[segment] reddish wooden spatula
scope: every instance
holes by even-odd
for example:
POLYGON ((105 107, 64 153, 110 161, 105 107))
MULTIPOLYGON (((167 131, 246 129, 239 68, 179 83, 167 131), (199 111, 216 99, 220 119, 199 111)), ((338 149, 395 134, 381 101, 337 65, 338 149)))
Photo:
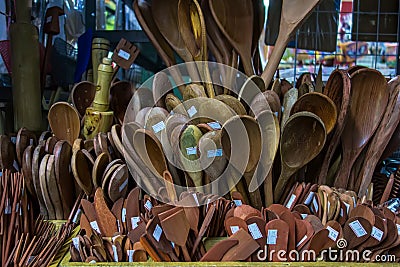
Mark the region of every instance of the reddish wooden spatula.
POLYGON ((259 247, 258 243, 254 240, 252 236, 244 230, 243 229, 239 229, 235 234, 230 237, 230 238, 239 240, 239 244, 233 247, 229 250, 228 250, 224 256, 223 256, 221 261, 243 261, 250 257, 259 247))
MULTIPOLYGON (((277 219, 275 220, 269 221, 266 225, 265 230, 267 238, 267 242, 266 243, 269 251, 273 250, 278 251, 287 251, 287 247, 289 235, 289 227, 288 225, 285 221, 277 219)), ((272 258, 267 257, 269 261, 278 262, 280 261, 278 257, 277 253, 273 253, 272 258)))
POLYGON ((114 233, 118 232, 115 216, 112 213, 108 207, 106 202, 105 201, 103 192, 101 188, 98 188, 95 193, 94 202, 94 207, 98 218, 98 223, 101 233, 105 236, 110 237, 114 235, 114 233))
POLYGON ((221 241, 216 244, 210 249, 207 252, 200 260, 200 262, 214 262, 221 261, 223 257, 229 250, 237 245, 238 245, 239 241, 237 239, 233 238, 229 238, 221 241))

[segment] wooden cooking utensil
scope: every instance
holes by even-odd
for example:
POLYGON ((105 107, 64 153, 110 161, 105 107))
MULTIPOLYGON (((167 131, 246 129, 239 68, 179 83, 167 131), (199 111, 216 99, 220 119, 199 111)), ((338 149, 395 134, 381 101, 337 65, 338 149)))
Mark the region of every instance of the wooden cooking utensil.
POLYGON ((224 223, 225 229, 228 235, 231 236, 235 234, 239 229, 243 229, 244 231, 248 232, 247 223, 242 219, 238 217, 230 217, 226 219, 224 223))
POLYGON ((335 246, 336 242, 329 238, 330 232, 328 229, 321 229, 321 230, 315 233, 311 239, 308 247, 307 250, 314 251, 315 255, 319 255, 321 251, 335 246))
POLYGON ((381 121, 372 139, 367 152, 361 171, 357 180, 355 181, 357 182, 354 188, 359 191, 359 197, 366 193, 367 187, 371 183, 373 172, 385 148, 390 141, 390 137, 394 132, 399 122, 400 116, 400 79, 396 79, 392 80, 388 83, 390 93, 389 98, 388 105, 381 121))
POLYGON ((22 172, 24 176, 24 180, 25 184, 27 190, 34 199, 36 199, 37 198, 34 185, 32 170, 32 165, 33 155, 35 147, 33 145, 29 145, 25 150, 23 154, 22 161, 22 172))
POLYGON ((214 262, 221 261, 224 255, 232 248, 238 245, 239 241, 238 239, 233 238, 230 238, 220 241, 208 250, 203 256, 200 260, 200 262, 214 262))
POLYGON ((350 99, 350 94, 351 84, 349 75, 345 71, 341 70, 334 70, 331 74, 328 80, 324 89, 324 94, 331 98, 335 104, 338 112, 336 127, 332 135, 331 139, 327 148, 318 179, 318 184, 325 184, 330 163, 336 149, 340 141, 340 137, 344 128, 345 124, 347 120, 347 112, 349 107, 350 99))
MULTIPOLYGON (((179 28, 178 19, 178 0, 174 0, 167 3, 164 1, 157 0, 152 2, 151 8, 152 12, 154 21, 158 28, 161 33, 167 41, 175 51, 185 62, 189 62, 193 61, 193 58, 185 44, 182 38, 180 31, 175 30, 179 28)), ((191 78, 195 81, 201 81, 194 64, 188 67, 188 71, 191 78)))
POLYGON ((292 88, 284 95, 283 104, 283 111, 281 119, 281 128, 285 127, 285 125, 290 116, 290 112, 294 104, 298 99, 298 91, 296 88, 292 88))
POLYGON ((253 5, 251 0, 242 1, 238 0, 232 1, 214 1, 210 0, 209 4, 213 17, 219 28, 240 56, 246 75, 250 76, 254 74, 252 63, 252 43, 247 40, 252 40, 253 30, 253 5))
POLYGON ((108 195, 111 201, 114 202, 118 199, 122 197, 125 197, 128 189, 129 173, 128 169, 125 163, 124 165, 119 166, 114 172, 109 183, 108 190, 108 195))
POLYGON ((96 85, 91 82, 87 81, 83 81, 74 85, 74 86, 71 93, 71 97, 73 105, 79 113, 81 119, 85 114, 86 110, 86 109, 91 106, 92 102, 93 102, 96 90, 96 85))
POLYGON ((114 235, 114 233, 118 232, 115 216, 112 213, 108 207, 105 201, 103 191, 101 188, 97 188, 95 193, 94 200, 94 207, 97 215, 98 225, 102 234, 107 237, 110 237, 114 235))
POLYGON ((45 217, 49 216, 48 215, 43 196, 40 184, 40 168, 42 160, 45 154, 44 147, 44 145, 40 144, 35 148, 35 149, 33 153, 32 164, 32 173, 33 183, 39 203, 40 209, 40 214, 41 214, 45 217))
POLYGON ((239 229, 235 234, 230 237, 230 239, 235 239, 239 241, 239 244, 233 247, 224 254, 226 255, 223 256, 221 261, 243 261, 250 257, 259 247, 258 243, 252 238, 252 236, 242 229, 239 229))
POLYGON ((75 201, 74 192, 75 192, 74 185, 74 179, 71 174, 70 170, 70 166, 72 154, 72 149, 70 144, 66 141, 60 141, 56 143, 54 150, 55 160, 55 177, 60 195, 61 200, 63 207, 64 214, 64 218, 68 218, 75 201))
POLYGON ((155 248, 159 251, 161 251, 168 254, 166 261, 171 261, 172 258, 173 260, 174 261, 179 261, 174 252, 173 247, 171 243, 166 237, 165 233, 161 227, 160 219, 158 217, 154 217, 147 223, 146 228, 146 234, 149 240, 155 248))
POLYGON ((344 236, 345 236, 347 241, 348 241, 347 249, 352 249, 356 247, 364 242, 368 239, 370 235, 372 230, 372 226, 367 219, 365 219, 361 217, 351 217, 353 218, 349 218, 345 225, 343 229, 344 236))
POLYGON ((53 105, 50 109, 48 114, 48 118, 51 129, 55 136, 61 140, 67 140, 71 146, 74 142, 74 140, 78 138, 80 133, 80 121, 79 114, 76 109, 69 104, 65 102, 58 102, 53 105))
POLYGON ((215 94, 208 66, 208 63, 202 63, 207 61, 208 57, 206 27, 203 15, 200 5, 197 0, 179 0, 178 5, 178 11, 177 15, 178 19, 178 30, 180 31, 181 37, 193 59, 194 59, 201 78, 203 80, 209 97, 214 98, 215 94))
POLYGON ((152 107, 147 113, 145 117, 145 123, 144 128, 149 130, 153 132, 156 137, 160 140, 161 140, 161 133, 165 128, 165 120, 168 116, 169 114, 167 110, 163 108, 159 107, 152 107))
POLYGON ((93 166, 92 173, 92 180, 94 188, 97 189, 97 187, 101 186, 102 184, 102 177, 108 164, 109 164, 109 158, 107 154, 103 152, 97 157, 93 166))
POLYGON ((311 92, 304 95, 299 98, 292 107, 291 112, 290 110, 291 115, 301 111, 308 111, 320 117, 323 122, 325 126, 327 136, 334 128, 336 123, 337 117, 337 112, 335 103, 327 96, 320 93, 315 92, 311 92))
POLYGON ((4 169, 12 169, 15 157, 15 151, 13 143, 11 141, 10 137, 5 135, 0 135, 0 158, 1 168, 4 169))
POLYGON ((252 101, 250 105, 250 107, 249 114, 253 116, 258 116, 258 114, 266 109, 265 104, 266 101, 269 105, 270 109, 273 113, 277 114, 278 120, 279 121, 280 121, 282 113, 282 109, 280 100, 278 95, 274 91, 270 90, 265 90, 262 94, 258 94, 252 101))
POLYGON ((281 175, 275 188, 274 200, 278 202, 286 185, 292 175, 319 154, 325 144, 326 136, 326 131, 323 123, 319 117, 312 113, 308 112, 299 112, 290 117, 283 129, 280 146, 282 167, 281 175))
POLYGON ((49 189, 47 188, 46 175, 47 165, 50 155, 46 154, 43 158, 40 164, 39 174, 41 193, 43 198, 43 202, 47 211, 48 217, 48 219, 56 219, 56 215, 54 207, 49 195, 49 189))
POLYGON ((180 159, 186 172, 191 179, 196 187, 199 187, 203 185, 203 175, 201 170, 200 163, 198 160, 197 147, 199 141, 202 136, 202 132, 198 128, 197 126, 193 125, 189 125, 181 134, 179 142, 179 145, 181 153, 180 159))
POLYGON ((89 196, 92 194, 93 188, 92 180, 91 175, 90 168, 92 167, 91 163, 89 163, 86 157, 81 150, 77 150, 72 154, 71 165, 73 174, 76 181, 83 191, 89 196))
POLYGON ((280 23, 279 32, 273 51, 269 59, 266 67, 263 72, 261 76, 264 80, 266 85, 270 83, 277 68, 288 43, 292 35, 295 31, 310 14, 317 4, 321 2, 320 0, 304 1, 283 0, 282 4, 281 15, 281 19, 280 23))
POLYGON ((167 239, 173 242, 177 245, 181 247, 186 262, 187 261, 191 261, 191 258, 187 249, 186 244, 188 237, 190 227, 189 223, 186 218, 184 210, 181 210, 162 220, 161 221, 162 228, 164 232, 167 239))
MULTIPOLYGON (((58 182, 56 179, 55 170, 55 157, 54 155, 50 155, 46 166, 46 183, 48 192, 47 193, 49 196, 50 200, 53 205, 56 219, 64 219, 63 204, 63 200, 59 191, 58 182)), ((43 186, 42 189, 43 191, 43 186)))
POLYGON ((56 136, 53 136, 49 138, 46 141, 45 145, 45 149, 46 153, 51 154, 53 154, 54 150, 54 148, 56 144, 59 140, 56 136))
POLYGON ((173 87, 169 79, 167 74, 164 72, 159 72, 154 75, 152 86, 153 98, 155 102, 158 107, 166 108, 166 103, 165 98, 166 100, 166 95, 172 92, 173 91, 173 87))
POLYGON ((348 117, 348 122, 345 126, 341 137, 343 153, 342 164, 335 182, 335 187, 344 188, 348 186, 353 187, 355 181, 349 181, 351 169, 358 156, 366 145, 378 126, 387 105, 389 93, 386 81, 382 74, 378 71, 366 68, 353 73, 351 77, 352 90, 351 101, 348 117), (359 111, 364 109, 369 106, 369 111, 371 115, 366 115, 366 113, 359 111))
POLYGON ((119 81, 115 83, 113 83, 110 87, 110 109, 114 111, 114 116, 122 126, 123 120, 124 122, 125 113, 133 95, 135 91, 134 87, 130 82, 126 81, 119 81))
POLYGON ((16 153, 17 159, 19 166, 22 166, 22 162, 23 154, 27 146, 32 145, 36 146, 36 138, 35 134, 23 127, 18 131, 16 139, 16 153))
MULTIPOLYGON (((287 246, 289 235, 289 231, 287 223, 282 220, 276 219, 268 222, 265 227, 266 237, 267 235, 267 241, 266 243, 268 247, 268 251, 274 250, 277 251, 287 251, 287 246)), ((269 262, 270 261, 276 262, 279 261, 277 254, 274 253, 271 259, 268 257, 269 262)))

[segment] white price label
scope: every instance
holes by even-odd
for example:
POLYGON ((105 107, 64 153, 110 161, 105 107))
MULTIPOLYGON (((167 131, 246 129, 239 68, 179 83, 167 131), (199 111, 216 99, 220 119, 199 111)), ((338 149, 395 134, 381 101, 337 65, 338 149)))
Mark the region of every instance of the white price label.
POLYGON ((192 195, 197 205, 200 206, 197 195, 198 194, 194 193, 192 195))
POLYGON ((301 214, 302 219, 305 219, 308 215, 309 214, 301 214))
POLYGON ((208 122, 210 123, 206 123, 214 130, 218 130, 221 129, 221 126, 219 122, 208 122))
POLYGON ((121 229, 120 222, 117 218, 117 224, 118 232, 122 232, 121 229))
POLYGON ((166 128, 164 121, 161 121, 157 123, 152 126, 152 128, 155 134, 156 133, 157 133, 161 131, 166 128))
POLYGON ((239 232, 239 226, 230 226, 230 231, 231 229, 232 234, 235 234, 238 230, 239 232))
POLYGON ((123 223, 127 222, 126 221, 126 208, 122 208, 121 217, 123 223))
POLYGON ((213 150, 208 150, 207 153, 207 157, 210 158, 216 157, 220 157, 224 154, 223 153, 222 149, 217 149, 213 150))
POLYGON ((196 108, 193 106, 191 106, 187 111, 190 118, 194 116, 197 112, 196 108))
POLYGON ((74 217, 72 221, 74 222, 72 223, 77 223, 77 222, 80 218, 81 213, 82 213, 81 209, 78 209, 77 212, 76 212, 74 217))
POLYGON ((237 207, 241 206, 242 205, 242 201, 240 200, 233 200, 233 201, 237 207))
POLYGON ((185 149, 187 150, 186 151, 187 155, 196 155, 197 153, 197 147, 189 147, 185 149))
POLYGON ((317 213, 319 209, 318 202, 317 203, 317 199, 318 198, 314 197, 313 202, 314 212, 317 213))
POLYGON ((336 242, 337 238, 338 238, 339 232, 332 228, 333 227, 328 226, 325 228, 329 231, 329 235, 328 236, 332 241, 336 242))
POLYGON ((140 221, 140 217, 132 217, 131 220, 132 229, 133 229, 137 228, 140 221))
POLYGON ((261 232, 257 224, 255 223, 251 223, 253 224, 248 225, 248 229, 252 236, 255 240, 263 237, 261 232))
POLYGON ((304 200, 304 204, 308 206, 308 204, 309 206, 315 194, 314 192, 310 192, 307 197, 305 201, 304 200))
POLYGON ((343 202, 346 207, 347 211, 347 214, 349 214, 350 204, 349 204, 345 202, 343 202))
POLYGON ((367 233, 366 231, 358 220, 354 221, 350 223, 349 224, 350 227, 357 237, 361 237, 365 235, 367 235, 367 233))
POLYGON ((396 224, 398 233, 399 237, 400 235, 400 225, 398 224, 396 224))
POLYGON ((130 179, 126 179, 120 186, 119 188, 119 192, 121 192, 125 189, 128 184, 128 180, 130 179))
POLYGON ((112 247, 114 259, 115 262, 118 262, 118 254, 117 249, 115 245, 112 245, 112 247))
POLYGON ((344 212, 342 207, 340 210, 340 217, 343 217, 344 216, 344 212))
POLYGON ((153 236, 158 243, 160 240, 160 236, 161 238, 162 232, 163 232, 161 227, 157 224, 153 233, 153 236))
POLYGON ((300 246, 308 237, 306 234, 301 240, 297 243, 296 248, 300 246))
POLYGON ((46 18, 46 24, 52 22, 52 16, 50 16, 46 18))
POLYGON ((378 228, 374 226, 373 226, 371 234, 372 237, 379 241, 381 241, 383 237, 384 234, 383 231, 378 228))
POLYGON ((269 231, 268 229, 267 238, 267 245, 276 245, 276 242, 278 234, 278 230, 274 229, 270 229, 269 231))
POLYGON ((127 52, 121 49, 118 51, 118 56, 126 60, 129 60, 130 56, 131 55, 127 52))
POLYGON ((100 230, 98 225, 97 222, 98 221, 94 221, 90 222, 90 224, 93 230, 94 230, 100 234, 100 230))
POLYGON ((290 209, 291 209, 293 204, 296 199, 296 195, 292 194, 287 204, 286 205, 287 208, 290 209))
POLYGON ((4 214, 11 214, 12 212, 12 208, 10 204, 10 200, 8 197, 6 200, 5 210, 4 208, 4 214))
POLYGON ((133 262, 133 258, 134 252, 136 250, 127 250, 128 260, 128 262, 133 262))
POLYGON ((74 246, 77 251, 80 251, 79 246, 79 237, 76 237, 72 238, 72 241, 74 246))
POLYGON ((147 200, 144 205, 145 208, 149 211, 151 211, 152 207, 153 207, 151 202, 148 200, 147 200))

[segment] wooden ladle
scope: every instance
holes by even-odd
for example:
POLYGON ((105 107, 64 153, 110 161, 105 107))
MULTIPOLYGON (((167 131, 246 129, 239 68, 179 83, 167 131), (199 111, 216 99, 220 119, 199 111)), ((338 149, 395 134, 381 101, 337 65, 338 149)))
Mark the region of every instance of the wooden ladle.
POLYGON ((353 183, 348 181, 352 167, 357 158, 377 128, 386 108, 388 101, 389 93, 386 80, 380 72, 372 69, 365 68, 357 71, 352 74, 351 79, 352 88, 351 103, 347 122, 341 137, 343 153, 342 166, 339 170, 335 183, 335 187, 342 188, 353 187, 353 183))
POLYGON ((298 99, 292 107, 291 111, 291 115, 301 111, 308 111, 320 117, 323 122, 325 126, 327 135, 333 130, 336 124, 337 116, 337 112, 335 103, 327 96, 317 92, 312 92, 303 95, 298 99))
POLYGON ((282 0, 281 18, 279 32, 273 51, 269 59, 266 67, 263 72, 261 76, 264 80, 266 85, 270 83, 277 68, 288 43, 292 35, 295 31, 302 23, 312 11, 315 7, 322 0, 311 0, 307 1, 303 0, 302 1, 292 0, 282 0))
POLYGON ((275 188, 274 198, 275 202, 278 202, 290 177, 319 154, 325 144, 326 136, 326 132, 325 127, 322 121, 319 117, 312 113, 305 111, 294 114, 290 117, 282 131, 280 146, 282 169, 279 179, 275 188))

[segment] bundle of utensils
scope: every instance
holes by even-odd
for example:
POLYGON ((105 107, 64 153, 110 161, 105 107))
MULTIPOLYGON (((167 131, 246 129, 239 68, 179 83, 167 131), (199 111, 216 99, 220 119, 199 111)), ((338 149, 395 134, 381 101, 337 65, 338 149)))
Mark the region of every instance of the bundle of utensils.
POLYGON ((1 202, 0 206, 1 222, 1 229, 0 233, 1 241, 1 266, 47 266, 51 263, 75 226, 71 223, 63 224, 58 230, 53 222, 44 221, 42 216, 36 217, 33 211, 35 208, 30 198, 24 178, 22 174, 18 172, 11 173, 10 171, 4 170, 1 176, 1 202))
MULTIPOLYGON (((216 196, 197 193, 183 193, 175 205, 165 204, 141 193, 139 188, 133 189, 126 199, 121 198, 114 202, 106 202, 101 188, 97 188, 93 203, 85 199, 81 200, 80 233, 74 238, 70 248, 71 260, 87 262, 144 262, 150 258, 155 261, 213 261, 283 261, 282 254, 267 253, 273 251, 285 251, 286 255, 303 255, 302 252, 307 251, 308 258, 287 258, 288 261, 314 261, 325 255, 325 260, 329 260, 322 251, 337 249, 363 252, 368 249, 371 261, 376 260, 377 255, 394 255, 399 260, 400 235, 398 231, 400 220, 391 210, 383 206, 374 206, 370 200, 357 198, 356 194, 351 191, 346 192, 325 186, 300 185, 294 187, 290 198, 286 201, 285 206, 276 203, 259 210, 246 204, 240 194, 236 192, 234 201, 230 201, 216 196), (208 204, 201 207, 196 206, 196 202, 206 200, 208 204)), ((360 261, 354 258, 347 261, 360 261)))
POLYGON ((148 255, 155 261, 191 261, 199 260, 205 253, 203 237, 219 237, 226 236, 223 219, 234 206, 234 202, 214 196, 197 193, 182 193, 176 206, 162 203, 146 195, 141 196, 141 191, 138 187, 131 191, 126 198, 121 198, 113 202, 106 201, 102 188, 97 188, 93 203, 85 199, 81 200, 80 234, 73 239, 70 249, 72 261, 94 262, 109 261, 121 262, 126 261, 147 261, 148 255), (196 202, 206 200, 208 205, 200 207, 196 206, 196 202), (191 206, 178 206, 183 204, 191 206))

